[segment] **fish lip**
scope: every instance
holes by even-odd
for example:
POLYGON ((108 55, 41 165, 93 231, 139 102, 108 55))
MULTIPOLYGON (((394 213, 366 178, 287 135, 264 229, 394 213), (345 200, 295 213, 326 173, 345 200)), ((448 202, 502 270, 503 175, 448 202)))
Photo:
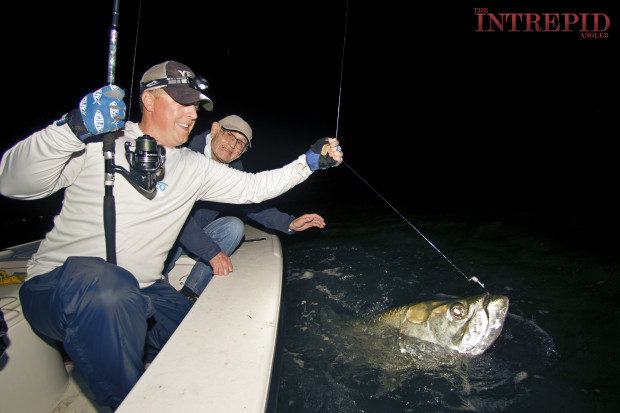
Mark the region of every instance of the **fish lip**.
POLYGON ((492 295, 487 292, 488 296, 485 299, 484 308, 489 322, 494 321, 499 322, 499 326, 490 331, 487 331, 486 337, 470 349, 469 353, 473 355, 478 355, 483 353, 491 347, 495 342, 503 329, 504 323, 509 307, 509 300, 506 296, 498 295, 492 295), (503 305, 501 307, 504 311, 498 311, 494 313, 494 317, 492 318, 487 305, 494 301, 501 301, 503 305))
POLYGON ((483 298, 483 302, 482 307, 486 310, 491 301, 492 296, 489 292, 485 292, 483 298))
POLYGON ((468 316, 468 320, 457 332, 453 338, 453 344, 459 343, 467 332, 470 324, 475 317, 477 312, 476 310, 484 312, 486 317, 489 322, 493 321, 500 320, 500 327, 493 329, 487 329, 483 338, 470 348, 466 349, 459 349, 459 353, 474 355, 479 355, 485 352, 496 340, 501 332, 507 311, 508 301, 506 304, 506 311, 503 312, 491 314, 491 310, 488 306, 497 300, 503 301, 508 299, 506 297, 499 295, 494 295, 489 292, 486 292, 479 297, 481 305, 477 310, 473 305, 472 312, 468 316))

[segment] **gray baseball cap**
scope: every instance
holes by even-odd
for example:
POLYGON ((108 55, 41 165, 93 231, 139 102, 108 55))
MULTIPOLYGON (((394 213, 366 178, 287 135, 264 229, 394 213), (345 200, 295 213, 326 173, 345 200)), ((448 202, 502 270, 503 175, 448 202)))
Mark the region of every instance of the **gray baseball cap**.
POLYGON ((184 105, 199 104, 204 108, 209 111, 213 109, 213 103, 209 97, 204 94, 208 88, 208 84, 205 78, 200 76, 196 77, 191 69, 185 65, 175 61, 166 61, 152 67, 144 73, 140 83, 140 93, 149 90, 160 89, 165 88, 165 91, 178 103, 184 105))

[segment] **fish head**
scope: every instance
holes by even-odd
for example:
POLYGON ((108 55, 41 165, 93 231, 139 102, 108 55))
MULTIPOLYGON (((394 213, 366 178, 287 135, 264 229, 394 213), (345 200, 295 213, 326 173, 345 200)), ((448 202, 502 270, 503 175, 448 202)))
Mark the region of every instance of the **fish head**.
POLYGON ((465 354, 478 355, 483 353, 491 346, 501 333, 508 310, 509 301, 506 296, 486 294, 476 296, 447 300, 423 302, 410 307, 400 327, 400 335, 431 342, 436 344, 465 354))

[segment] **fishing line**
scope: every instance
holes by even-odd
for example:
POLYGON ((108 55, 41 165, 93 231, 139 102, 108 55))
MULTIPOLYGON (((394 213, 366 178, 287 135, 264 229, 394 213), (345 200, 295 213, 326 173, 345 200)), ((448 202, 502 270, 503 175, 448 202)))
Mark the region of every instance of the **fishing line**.
POLYGON ((482 288, 486 290, 484 284, 475 276, 471 277, 467 277, 462 270, 461 270, 441 251, 414 225, 401 213, 391 204, 374 188, 365 180, 349 165, 343 161, 343 165, 344 164, 363 182, 371 189, 390 207, 412 228, 434 249, 449 263, 453 266, 454 269, 470 282, 475 282, 479 284, 482 288))
POLYGON ((346 39, 346 32, 348 20, 348 11, 349 5, 347 0, 346 6, 344 31, 343 40, 342 55, 341 64, 340 79, 338 101, 335 138, 338 139, 339 126, 342 91, 343 76, 344 66, 344 62, 346 39))
POLYGON ((131 78, 129 96, 128 115, 127 119, 131 119, 131 112, 133 97, 134 82, 137 51, 138 43, 138 38, 141 16, 141 7, 142 1, 140 0, 138 6, 138 12, 136 28, 136 34, 134 44, 134 49, 132 65, 131 78))
MULTIPOLYGON (((486 290, 485 285, 475 276, 469 277, 459 268, 441 251, 414 225, 376 190, 376 189, 365 180, 348 164, 343 159, 342 163, 345 165, 381 199, 391 208, 412 228, 437 252, 459 273, 469 282, 475 282, 486 290)), ((345 24, 343 40, 342 55, 340 78, 337 113, 335 138, 338 139, 341 103, 344 66, 344 60, 346 40, 346 33, 347 29, 349 5, 347 0, 345 16, 345 24)))

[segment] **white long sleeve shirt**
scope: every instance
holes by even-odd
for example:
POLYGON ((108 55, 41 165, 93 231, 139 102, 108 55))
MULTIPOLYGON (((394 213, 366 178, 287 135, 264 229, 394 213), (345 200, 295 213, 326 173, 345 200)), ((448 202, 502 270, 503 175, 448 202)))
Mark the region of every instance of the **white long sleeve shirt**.
MULTIPOLYGON (((120 174, 116 174, 114 193, 116 208, 116 252, 118 265, 131 272, 143 288, 162 278, 163 263, 195 201, 200 200, 239 204, 258 203, 278 196, 308 178, 312 172, 309 168, 304 155, 280 169, 253 174, 235 170, 185 148, 166 149, 165 176, 157 185, 157 195, 151 201, 139 193, 120 174)), ((46 236, 28 264, 28 279, 48 272, 62 265, 68 256, 106 257, 105 237, 103 224, 104 162, 101 143, 85 144, 76 138, 67 125, 52 124, 15 145, 3 155, 0 165, 0 193, 8 197, 19 199, 36 199, 45 197, 65 187, 62 209, 54 221, 54 227, 46 236)), ((115 164, 129 170, 125 155, 124 143, 143 135, 137 123, 127 122, 122 136, 116 139, 115 164)))

